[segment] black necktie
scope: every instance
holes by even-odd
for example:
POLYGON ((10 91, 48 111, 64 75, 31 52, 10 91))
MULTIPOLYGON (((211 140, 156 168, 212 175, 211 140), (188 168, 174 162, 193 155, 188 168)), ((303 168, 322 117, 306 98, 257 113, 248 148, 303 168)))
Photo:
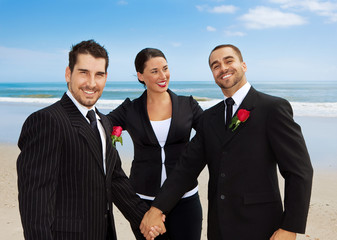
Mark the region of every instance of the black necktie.
POLYGON ((102 144, 100 134, 97 126, 97 122, 96 115, 94 110, 89 110, 86 116, 90 121, 90 124, 92 128, 95 133, 97 139, 100 145, 100 149, 102 153, 102 144))
POLYGON ((230 124, 231 124, 231 122, 233 111, 234 100, 230 97, 225 100, 226 104, 226 129, 228 129, 230 124))

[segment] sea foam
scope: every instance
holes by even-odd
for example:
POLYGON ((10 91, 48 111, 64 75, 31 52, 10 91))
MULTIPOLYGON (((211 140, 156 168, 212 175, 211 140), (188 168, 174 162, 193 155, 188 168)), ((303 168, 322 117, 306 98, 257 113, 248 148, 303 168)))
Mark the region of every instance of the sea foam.
MULTIPOLYGON (((323 117, 337 117, 337 102, 330 102, 320 103, 298 102, 290 102, 292 106, 293 110, 295 116, 302 116, 323 117)), ((16 103, 31 104, 41 104, 41 108, 42 107, 49 105, 59 100, 58 98, 18 98, 4 97, 0 97, 0 102, 16 103)), ((121 104, 125 100, 110 100, 100 99, 97 103, 98 108, 103 110, 111 110, 115 108, 121 104)), ((202 101, 199 101, 200 106, 205 110, 213 106, 219 102, 224 100, 220 99, 202 99, 202 101)))

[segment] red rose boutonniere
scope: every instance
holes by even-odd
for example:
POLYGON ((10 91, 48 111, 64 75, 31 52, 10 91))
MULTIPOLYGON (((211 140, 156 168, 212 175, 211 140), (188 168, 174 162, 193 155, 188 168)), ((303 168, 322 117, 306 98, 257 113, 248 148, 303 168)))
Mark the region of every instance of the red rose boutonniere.
POLYGON ((113 130, 111 134, 112 143, 115 148, 116 146, 116 142, 120 142, 121 144, 122 145, 123 145, 123 141, 121 135, 123 130, 121 126, 115 126, 114 125, 113 130))
POLYGON ((240 109, 235 117, 232 118, 232 121, 229 127, 229 128, 233 128, 232 131, 235 131, 240 124, 241 122, 245 122, 249 117, 250 115, 250 111, 248 111, 244 109, 240 109))

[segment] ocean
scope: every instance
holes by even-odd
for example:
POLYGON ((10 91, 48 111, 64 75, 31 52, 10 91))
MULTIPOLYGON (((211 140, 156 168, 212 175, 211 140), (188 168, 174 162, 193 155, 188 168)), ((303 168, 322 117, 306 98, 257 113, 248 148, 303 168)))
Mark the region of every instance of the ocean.
MULTIPOLYGON (((256 89, 265 93, 287 99, 293 107, 295 116, 337 117, 337 82, 294 82, 288 81, 286 82, 251 82, 252 86, 256 89)), ((46 106, 58 100, 67 89, 66 82, 60 82, 56 83, 0 83, 0 103, 21 103, 25 105, 35 105, 46 106)), ((207 109, 223 99, 223 94, 217 85, 212 81, 172 81, 169 88, 178 95, 194 96, 196 98, 203 109, 207 109)), ((98 108, 107 111, 113 109, 123 102, 124 99, 128 97, 132 99, 136 98, 141 95, 144 90, 143 86, 137 81, 131 82, 112 82, 107 82, 102 96, 98 103, 98 108)))
MULTIPOLYGON (((336 149, 337 135, 336 119, 337 115, 337 82, 321 82, 317 83, 307 82, 251 82, 253 87, 265 93, 282 97, 290 101, 293 108, 295 121, 300 124, 314 167, 337 167, 337 147, 336 149)), ((25 120, 31 113, 51 104, 60 99, 63 94, 67 89, 65 81, 58 83, 0 83, 0 111, 3 115, 0 119, 0 143, 16 144, 20 134, 22 126, 25 120)), ((198 99, 199 103, 204 110, 224 99, 222 93, 218 86, 212 81, 206 82, 187 81, 183 82, 170 82, 170 89, 179 95, 191 95, 198 99)), ((143 86, 136 81, 134 82, 108 82, 105 88, 102 96, 97 105, 102 113, 107 113, 119 105, 128 97, 132 99, 137 98, 144 90, 143 86)), ((133 160, 133 145, 130 137, 127 132, 123 132, 123 147, 118 144, 117 148, 124 160, 133 160)))

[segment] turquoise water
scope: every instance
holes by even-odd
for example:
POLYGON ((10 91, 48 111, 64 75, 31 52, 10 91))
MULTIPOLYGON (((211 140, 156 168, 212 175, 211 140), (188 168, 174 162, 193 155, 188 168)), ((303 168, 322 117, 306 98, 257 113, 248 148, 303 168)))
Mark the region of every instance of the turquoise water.
MULTIPOLYGON (((313 163, 315 167, 337 167, 337 148, 335 147, 337 140, 337 83, 333 82, 319 83, 288 83, 290 82, 276 83, 250 83, 258 90, 274 95, 280 96, 289 100, 293 106, 295 119, 301 126, 313 163)), ((40 109, 58 100, 66 90, 66 83, 0 83, 0 110, 3 116, 0 120, 0 143, 16 143, 18 139, 24 121, 31 113, 40 109)), ((101 112, 106 113, 118 106, 126 97, 135 98, 139 96, 145 89, 137 82, 108 82, 102 97, 99 101, 97 105, 101 112)), ((223 99, 222 92, 214 82, 171 82, 169 88, 180 95, 190 95, 208 98, 208 101, 199 101, 199 104, 205 109, 215 104, 223 99)), ((123 134, 124 146, 117 146, 124 160, 132 160, 133 152, 133 146, 129 135, 125 132, 123 134)))
MULTIPOLYGON (((256 89, 269 94, 282 97, 292 102, 305 102, 316 103, 337 102, 337 82, 287 82, 250 82, 256 89)), ((61 82, 59 83, 0 83, 0 98, 6 97, 15 98, 39 98, 43 97, 50 98, 60 98, 67 89, 66 82, 61 82)), ((222 93, 217 85, 212 81, 172 81, 170 84, 170 89, 180 95, 191 95, 198 97, 213 99, 222 99, 223 97, 222 93)), ((144 90, 143 86, 140 83, 136 82, 107 82, 104 92, 101 99, 106 100, 123 100, 127 97, 133 99, 139 96, 144 90)))
MULTIPOLYGON (((334 117, 337 117, 337 82, 321 82, 317 83, 309 82, 252 82, 253 87, 265 93, 285 98, 291 103, 296 116, 334 117)), ((0 102, 7 103, 21 103, 27 105, 37 105, 41 107, 51 104, 59 99, 67 89, 66 82, 58 83, 0 83, 0 102)), ((203 109, 209 108, 223 99, 223 94, 217 85, 212 81, 176 81, 170 83, 170 89, 179 95, 193 96, 196 98, 203 109)), ((107 83, 102 96, 98 102, 97 106, 102 110, 111 110, 121 104, 124 99, 128 97, 132 99, 139 97, 145 89, 140 83, 136 82, 109 82, 107 83)))

